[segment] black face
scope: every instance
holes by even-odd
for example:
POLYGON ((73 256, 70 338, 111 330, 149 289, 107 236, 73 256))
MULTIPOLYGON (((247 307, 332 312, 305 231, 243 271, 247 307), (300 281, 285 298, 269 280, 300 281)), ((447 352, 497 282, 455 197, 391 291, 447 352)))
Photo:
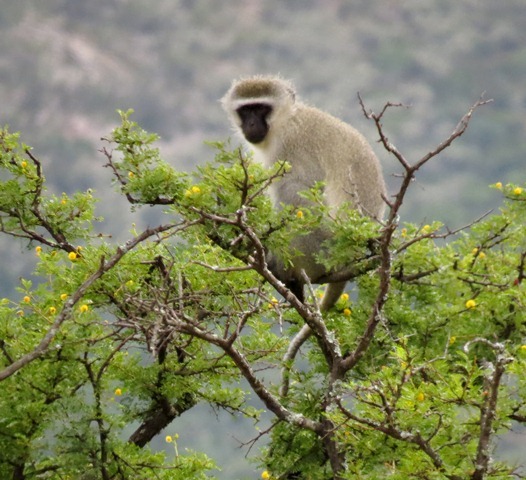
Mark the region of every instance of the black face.
POLYGON ((258 144, 264 140, 268 132, 269 127, 267 121, 267 119, 272 110, 271 105, 255 103, 253 104, 245 105, 237 109, 237 113, 241 121, 241 128, 247 141, 253 144, 258 144))

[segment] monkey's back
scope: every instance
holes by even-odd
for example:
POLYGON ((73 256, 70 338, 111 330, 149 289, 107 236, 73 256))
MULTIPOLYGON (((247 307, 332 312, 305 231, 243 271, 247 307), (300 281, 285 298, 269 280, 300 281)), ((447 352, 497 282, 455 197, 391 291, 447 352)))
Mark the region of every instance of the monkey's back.
MULTIPOLYGON (((269 166, 280 160, 285 160, 290 163, 291 169, 282 179, 271 185, 270 194, 275 204, 308 205, 308 201, 297 194, 310 188, 317 182, 321 181, 325 182, 324 194, 327 205, 335 207, 347 202, 364 214, 376 218, 382 218, 385 204, 381 196, 385 194, 385 187, 379 162, 370 145, 360 133, 348 124, 324 112, 300 103, 295 105, 285 127, 273 123, 269 132, 269 141, 255 147, 256 158, 269 166), (280 133, 273 136, 272 128, 280 133)), ((327 273, 326 269, 315 260, 325 240, 329 238, 328 230, 318 229, 312 233, 294 239, 292 246, 303 254, 293 260, 294 266, 290 271, 284 265, 275 268, 283 270, 282 277, 295 276, 302 270, 314 281, 327 273)))
POLYGON ((337 206, 347 201, 364 214, 377 218, 382 216, 385 204, 381 196, 386 193, 380 164, 369 143, 357 130, 340 120, 318 109, 300 103, 295 105, 295 110, 281 136, 278 144, 271 146, 273 161, 286 160, 291 164, 291 170, 282 181, 275 184, 274 194, 279 202, 295 204, 302 204, 306 202, 298 196, 296 192, 308 189, 317 181, 324 181, 326 185, 325 190, 326 203, 330 206, 337 206))

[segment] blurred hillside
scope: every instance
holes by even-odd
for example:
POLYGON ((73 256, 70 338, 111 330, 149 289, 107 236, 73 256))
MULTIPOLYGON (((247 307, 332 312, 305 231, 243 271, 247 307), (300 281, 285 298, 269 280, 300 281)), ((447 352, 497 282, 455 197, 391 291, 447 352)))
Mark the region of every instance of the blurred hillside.
MULTIPOLYGON (((50 187, 57 193, 93 188, 101 199, 98 213, 107 219, 100 230, 121 240, 127 236, 133 222, 146 224, 155 221, 156 209, 143 209, 131 215, 126 204, 110 186, 110 172, 102 167, 101 139, 118 123, 117 109, 135 108, 134 118, 145 128, 162 135, 161 150, 172 165, 188 170, 211 159, 214 152, 202 142, 225 139, 232 133, 218 102, 234 77, 254 73, 278 73, 294 80, 303 99, 352 123, 374 143, 378 135, 361 113, 355 94, 360 92, 368 107, 379 111, 386 101, 402 102, 412 108, 392 110, 383 122, 390 139, 413 162, 446 137, 469 107, 483 93, 495 102, 477 111, 467 133, 447 152, 427 166, 417 178, 402 220, 426 223, 439 219, 456 228, 501 203, 498 193, 486 187, 493 182, 526 182, 526 5, 524 0, 433 0, 379 1, 357 0, 232 0, 221 2, 210 0, 37 0, 0 0, 0 124, 22 132, 24 141, 34 147, 34 153, 43 160, 50 187)), ((20 255, 22 247, 0 238, 3 279, 0 285, 0 296, 11 294, 18 276, 25 275, 34 258, 20 255)), ((397 163, 376 145, 392 190, 396 188, 397 163)), ((232 469, 224 478, 238 478, 232 469)))
MULTIPOLYGON (((384 122, 391 139, 412 159, 424 153, 448 133, 465 111, 483 93, 496 102, 478 112, 465 139, 422 173, 407 212, 409 219, 436 218, 461 223, 496 203, 497 197, 484 188, 492 181, 524 181, 522 167, 526 150, 526 6, 522 0, 509 0, 504 3, 482 0, 419 2, 319 0, 275 1, 229 1, 218 4, 212 1, 156 0, 147 3, 136 0, 93 0, 84 3, 71 0, 1 1, 0 17, 0 105, 0 122, 22 131, 26 140, 48 164, 48 177, 59 192, 91 187, 107 190, 108 172, 100 167, 103 162, 98 152, 101 136, 108 133, 117 121, 116 109, 135 108, 137 121, 163 137, 162 151, 177 167, 190 168, 211 158, 211 151, 202 144, 207 139, 225 139, 231 132, 217 101, 234 77, 247 73, 278 72, 295 80, 304 99, 357 125, 374 141, 378 136, 362 117, 355 95, 359 90, 370 108, 378 109, 389 100, 413 106, 391 113, 384 122)), ((376 147, 388 175, 397 171, 397 164, 376 147)))

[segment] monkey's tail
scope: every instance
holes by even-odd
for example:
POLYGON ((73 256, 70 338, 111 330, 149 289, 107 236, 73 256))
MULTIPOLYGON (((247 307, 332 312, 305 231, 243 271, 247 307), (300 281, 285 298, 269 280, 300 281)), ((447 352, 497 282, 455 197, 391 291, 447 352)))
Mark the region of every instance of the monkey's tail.
POLYGON ((282 360, 283 367, 282 370, 282 379, 280 393, 282 397, 286 397, 288 394, 290 382, 290 372, 295 358, 300 348, 303 344, 310 336, 312 331, 306 323, 292 340, 282 360))
MULTIPOLYGON (((290 372, 295 358, 300 348, 312 334, 311 328, 306 323, 292 340, 282 360, 283 367, 282 370, 282 379, 280 393, 282 397, 286 397, 288 394, 290 383, 290 372)), ((320 307, 322 313, 327 311, 333 307, 342 294, 346 284, 346 282, 340 282, 336 283, 332 283, 327 285, 320 307)))
POLYGON ((343 282, 331 283, 327 285, 321 302, 320 309, 321 312, 325 312, 332 308, 336 303, 342 294, 345 288, 347 282, 345 281, 343 282))

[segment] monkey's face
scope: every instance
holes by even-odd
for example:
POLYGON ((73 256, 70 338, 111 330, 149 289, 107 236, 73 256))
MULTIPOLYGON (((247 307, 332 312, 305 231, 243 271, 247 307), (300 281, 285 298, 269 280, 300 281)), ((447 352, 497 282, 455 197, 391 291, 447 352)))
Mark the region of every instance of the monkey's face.
POLYGON ((241 122, 240 126, 244 136, 249 143, 257 144, 263 141, 267 135, 269 129, 268 118, 273 109, 270 105, 261 103, 245 104, 236 110, 241 122))

